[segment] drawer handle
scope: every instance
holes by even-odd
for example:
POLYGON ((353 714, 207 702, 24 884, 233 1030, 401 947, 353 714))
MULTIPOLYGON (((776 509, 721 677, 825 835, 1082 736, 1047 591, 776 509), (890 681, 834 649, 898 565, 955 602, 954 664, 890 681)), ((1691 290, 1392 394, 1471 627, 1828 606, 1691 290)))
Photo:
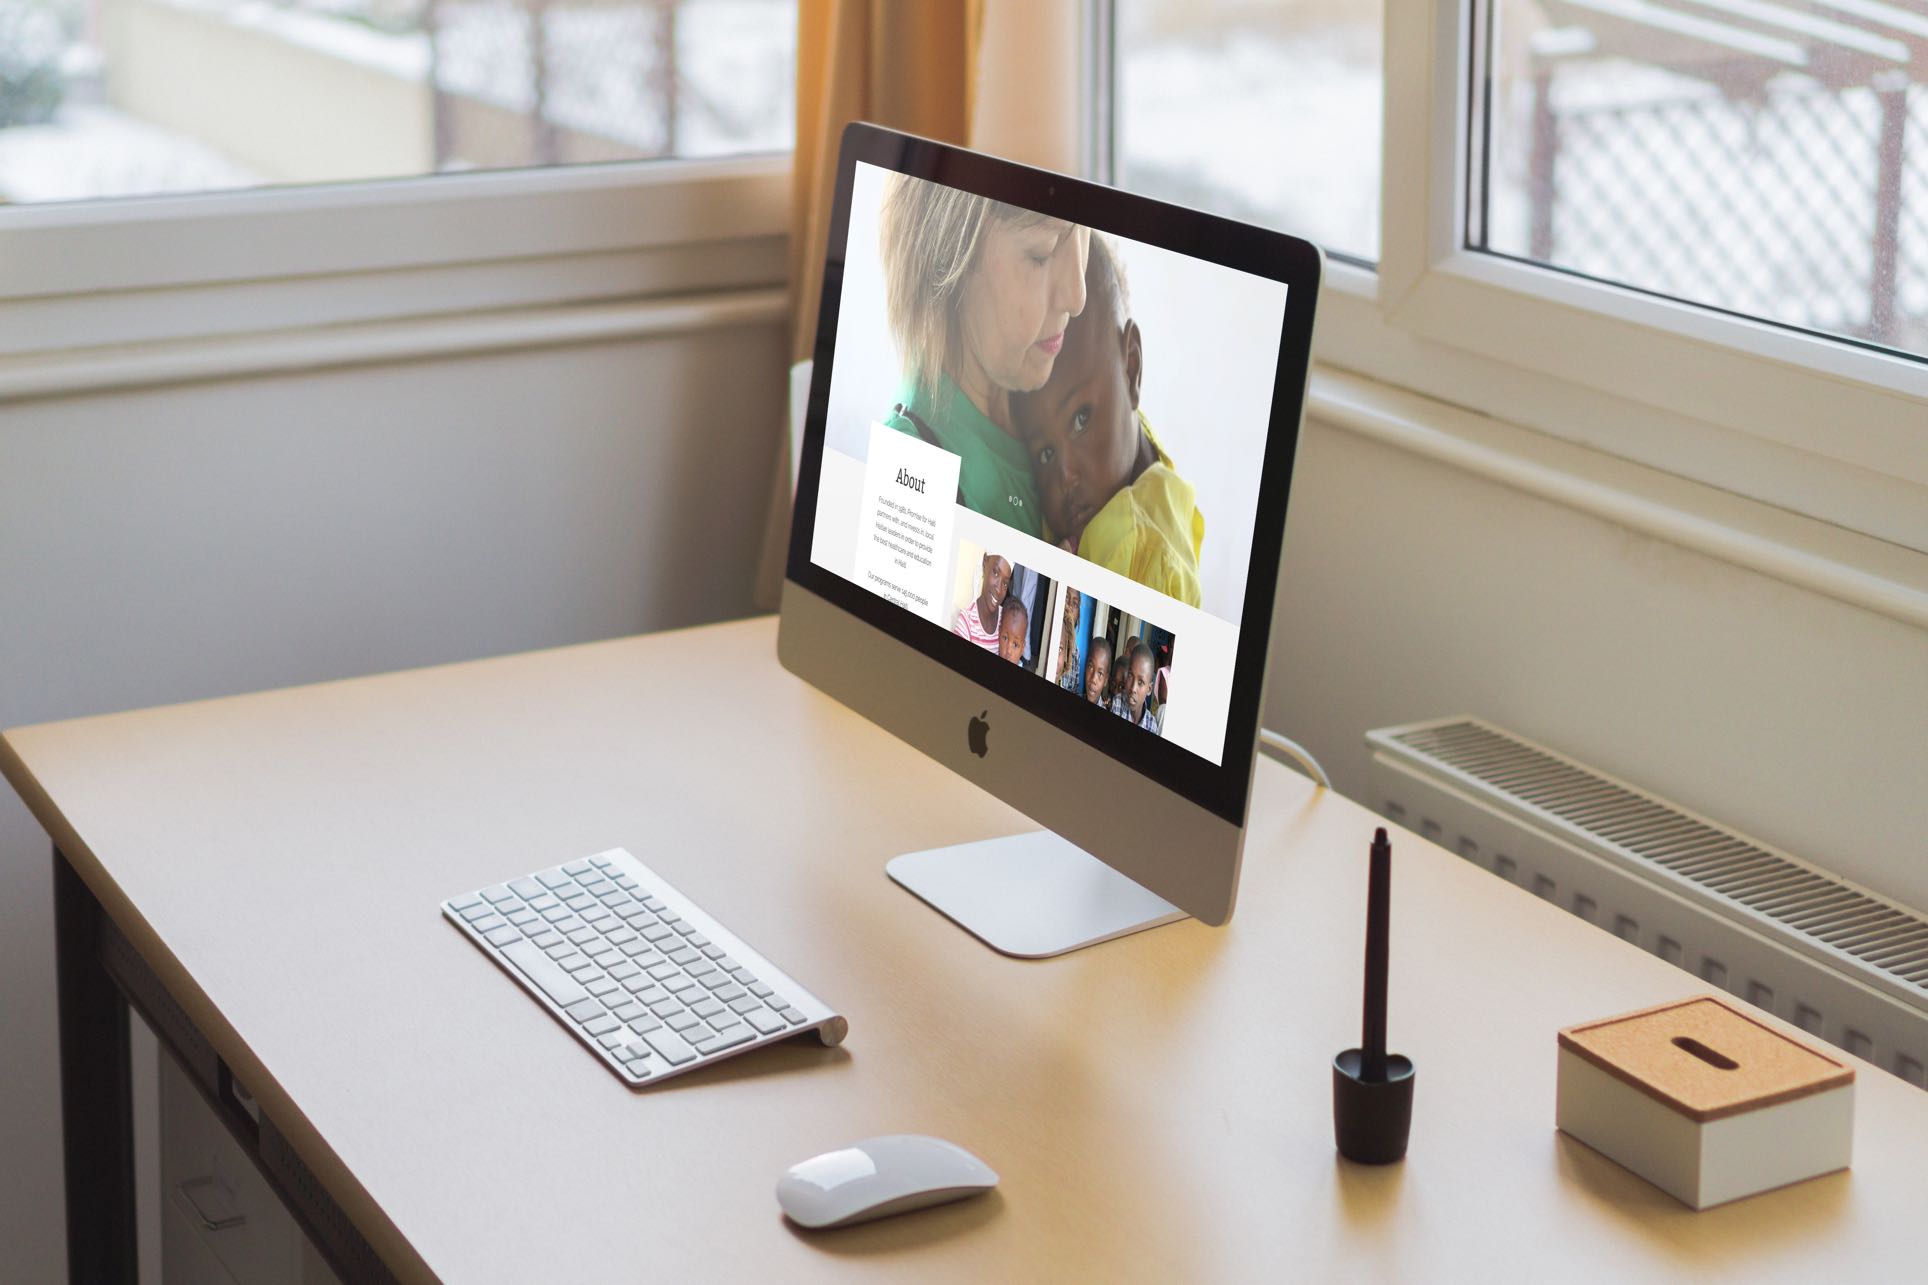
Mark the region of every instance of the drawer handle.
POLYGON ((232 1190, 216 1176, 206 1176, 187 1180, 177 1185, 177 1197, 187 1211, 208 1231, 219 1231, 242 1225, 246 1222, 246 1216, 238 1207, 232 1190))

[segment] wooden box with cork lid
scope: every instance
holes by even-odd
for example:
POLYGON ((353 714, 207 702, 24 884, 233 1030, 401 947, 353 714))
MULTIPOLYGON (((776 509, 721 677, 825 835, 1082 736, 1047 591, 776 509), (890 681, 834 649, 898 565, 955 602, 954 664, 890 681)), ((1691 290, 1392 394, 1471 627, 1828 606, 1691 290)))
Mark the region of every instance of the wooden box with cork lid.
POLYGON ((1697 1210, 1848 1167, 1851 1160, 1854 1069, 1757 1021, 1709 994, 1560 1030, 1556 1117, 1558 1128, 1638 1174, 1697 1210))

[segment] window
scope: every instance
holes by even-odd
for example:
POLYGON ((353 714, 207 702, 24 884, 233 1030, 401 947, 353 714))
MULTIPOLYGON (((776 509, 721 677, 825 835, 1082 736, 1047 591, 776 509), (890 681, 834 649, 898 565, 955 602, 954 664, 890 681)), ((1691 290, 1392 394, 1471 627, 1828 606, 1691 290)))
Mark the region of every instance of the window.
POLYGON ((1252 222, 1293 230, 1356 262, 1370 263, 1378 257, 1382 0, 1318 0, 1314 3, 1253 3, 1249 0, 1118 0, 1110 7, 1107 46, 1114 110, 1109 157, 1112 180, 1136 191, 1252 222))
POLYGON ((1126 186, 1290 230, 1324 244, 1332 262, 1317 342, 1322 363, 1915 551, 1928 553, 1928 10, 1917 0, 1302 0, 1290 3, 1093 0, 1094 171, 1126 186))
POLYGON ((1470 246, 1765 320, 1922 355, 1928 354, 1928 83, 1928 10, 1873 0, 1624 0, 1496 0, 1484 9, 1484 126, 1474 140, 1470 246))
POLYGON ((25 204, 669 156, 701 157, 788 150, 793 133, 795 0, 0 0, 0 203, 25 204))

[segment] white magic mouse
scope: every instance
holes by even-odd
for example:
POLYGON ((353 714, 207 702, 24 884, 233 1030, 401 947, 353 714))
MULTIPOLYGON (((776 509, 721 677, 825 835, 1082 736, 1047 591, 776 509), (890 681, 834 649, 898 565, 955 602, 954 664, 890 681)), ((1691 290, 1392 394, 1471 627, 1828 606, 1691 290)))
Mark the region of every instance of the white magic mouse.
POLYGON ((787 1171, 776 1186, 777 1199, 786 1216, 802 1226, 815 1229, 848 1225, 979 1195, 997 1186, 998 1175, 972 1153, 950 1142, 924 1135, 886 1135, 868 1138, 798 1163, 787 1171))

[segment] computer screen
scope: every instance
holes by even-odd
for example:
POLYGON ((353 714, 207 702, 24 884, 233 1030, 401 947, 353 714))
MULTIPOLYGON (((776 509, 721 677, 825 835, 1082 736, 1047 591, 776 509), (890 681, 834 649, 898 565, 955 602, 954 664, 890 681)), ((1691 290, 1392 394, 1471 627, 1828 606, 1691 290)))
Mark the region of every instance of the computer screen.
MULTIPOLYGON (((864 125, 846 135, 829 243, 789 571, 794 583, 1132 772, 1137 779, 1242 827, 1321 258, 1308 242, 864 125)), ((867 669, 824 684, 888 726, 922 716, 911 705, 955 706, 954 687, 895 674, 895 653, 870 649, 867 669)), ((1104 830, 1106 819, 1075 815, 1085 766, 1062 742, 1027 742, 1030 776, 1062 781, 1063 804, 1018 803, 1054 830, 1104 830)), ((977 717, 968 753, 985 756, 977 717)), ((1031 795, 1029 784, 986 786, 1031 795)))
POLYGON ((1034 677, 1049 701, 1087 703, 1216 765, 1225 759, 1225 735, 1288 285, 1034 212, 859 162, 854 178, 811 561, 1034 677))

